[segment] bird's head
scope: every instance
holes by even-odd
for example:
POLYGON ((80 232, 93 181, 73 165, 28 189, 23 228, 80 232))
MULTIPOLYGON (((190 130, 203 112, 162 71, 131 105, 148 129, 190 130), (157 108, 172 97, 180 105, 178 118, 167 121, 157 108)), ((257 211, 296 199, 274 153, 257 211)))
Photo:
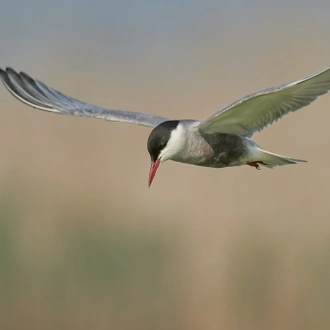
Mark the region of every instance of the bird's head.
POLYGON ((183 142, 183 127, 178 120, 173 121, 166 121, 162 123, 153 129, 149 136, 147 146, 151 159, 151 164, 148 183, 150 188, 150 186, 155 176, 157 170, 160 164, 165 161, 171 159, 180 152, 183 142))

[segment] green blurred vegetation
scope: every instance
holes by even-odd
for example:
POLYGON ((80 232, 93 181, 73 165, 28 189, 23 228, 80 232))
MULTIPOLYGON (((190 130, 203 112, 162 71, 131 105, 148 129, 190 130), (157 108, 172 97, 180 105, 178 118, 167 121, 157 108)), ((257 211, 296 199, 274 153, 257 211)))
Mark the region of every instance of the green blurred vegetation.
POLYGON ((197 277, 192 281, 190 264, 199 264, 200 260, 194 257, 194 253, 184 242, 184 236, 161 225, 149 226, 141 219, 141 226, 131 226, 127 220, 123 222, 119 214, 103 214, 98 210, 86 207, 69 212, 66 208, 57 211, 55 216, 43 220, 52 224, 55 236, 48 236, 47 229, 36 236, 30 233, 26 222, 32 221, 29 213, 32 209, 28 202, 15 198, 15 189, 2 194, 0 200, 0 305, 1 329, 218 329, 326 329, 330 328, 330 241, 326 236, 316 245, 303 240, 292 242, 289 236, 285 241, 263 229, 250 228, 235 236, 227 250, 228 262, 218 261, 218 269, 224 270, 225 276, 220 281, 211 283, 216 300, 207 303, 196 295, 195 287, 209 287, 210 283, 205 283, 197 277), (205 323, 205 316, 212 309, 218 311, 210 324, 205 323), (197 305, 201 306, 200 313, 189 309, 197 305))
POLYGON ((120 224, 120 215, 101 215, 95 210, 84 210, 84 214, 66 214, 64 219, 55 219, 55 223, 61 227, 57 234, 58 242, 35 243, 21 232, 29 218, 24 206, 10 194, 1 196, 0 203, 0 283, 1 329, 81 329, 102 328, 130 329, 132 324, 145 329, 178 328, 180 308, 179 285, 178 279, 173 276, 177 261, 175 249, 176 245, 175 235, 155 227, 142 230, 132 230, 120 224), (34 255, 24 250, 23 238, 26 245, 36 245, 39 251, 34 255))

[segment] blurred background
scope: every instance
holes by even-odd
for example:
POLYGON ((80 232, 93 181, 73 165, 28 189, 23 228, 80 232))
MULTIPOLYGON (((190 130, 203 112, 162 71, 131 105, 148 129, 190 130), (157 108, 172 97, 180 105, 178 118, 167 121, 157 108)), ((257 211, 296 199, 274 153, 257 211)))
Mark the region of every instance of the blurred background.
MULTIPOLYGON (((257 171, 249 166, 217 170, 167 162, 162 165, 151 188, 146 187, 150 162, 146 144, 150 129, 92 119, 60 116, 35 110, 19 103, 0 85, 0 329, 179 329, 183 330, 244 329, 330 329, 330 131, 330 94, 323 96, 309 107, 289 116, 254 136, 255 141, 268 150, 285 155, 308 160, 307 164, 257 171)), ((309 1, 266 1, 166 0, 98 0, 90 1, 0 0, 0 67, 12 66, 71 96, 106 108, 131 110, 179 119, 205 119, 220 108, 249 93, 300 78, 327 67, 330 63, 330 2, 321 0, 309 1)))

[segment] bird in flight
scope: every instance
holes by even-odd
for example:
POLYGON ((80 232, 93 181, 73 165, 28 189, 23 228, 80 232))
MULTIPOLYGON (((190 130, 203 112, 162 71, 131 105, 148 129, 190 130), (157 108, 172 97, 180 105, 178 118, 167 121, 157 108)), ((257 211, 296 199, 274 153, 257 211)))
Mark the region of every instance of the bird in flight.
POLYGON ((171 120, 167 118, 141 113, 118 110, 107 110, 75 99, 47 86, 43 83, 32 78, 23 72, 17 73, 12 68, 0 69, 0 77, 3 83, 10 93, 19 100, 28 105, 41 110, 67 115, 92 117, 117 122, 125 122, 153 128, 148 139, 147 146, 151 159, 148 183, 150 187, 160 164, 167 160, 171 160, 194 165, 217 168, 248 165, 258 169, 262 166, 270 168, 305 161, 276 154, 263 149, 250 139, 252 135, 287 114, 308 105, 321 95, 329 91, 330 87, 330 67, 324 70, 293 82, 270 88, 248 95, 223 108, 204 121, 192 120, 171 120))

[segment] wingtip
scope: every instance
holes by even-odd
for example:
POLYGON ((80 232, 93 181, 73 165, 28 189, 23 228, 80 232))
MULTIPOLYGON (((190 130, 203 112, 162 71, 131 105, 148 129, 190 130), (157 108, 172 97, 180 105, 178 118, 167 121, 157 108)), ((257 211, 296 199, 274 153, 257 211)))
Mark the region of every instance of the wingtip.
POLYGON ((18 73, 11 67, 7 67, 4 69, 0 67, 0 77, 4 82, 5 78, 6 80, 9 79, 14 76, 18 76, 18 73))
POLYGON ((0 67, 0 75, 3 77, 10 75, 15 76, 20 76, 28 80, 33 80, 29 75, 24 72, 21 71, 19 72, 15 70, 11 67, 10 68, 9 66, 4 69, 0 67))
POLYGON ((34 81, 34 79, 30 76, 24 72, 22 71, 20 71, 19 73, 19 77, 20 76, 24 79, 28 80, 29 81, 34 81))
POLYGON ((3 70, 0 66, 0 77, 2 80, 6 78, 7 76, 7 74, 5 70, 3 70))
POLYGON ((15 70, 14 69, 10 67, 6 67, 6 73, 9 74, 17 74, 15 70))

